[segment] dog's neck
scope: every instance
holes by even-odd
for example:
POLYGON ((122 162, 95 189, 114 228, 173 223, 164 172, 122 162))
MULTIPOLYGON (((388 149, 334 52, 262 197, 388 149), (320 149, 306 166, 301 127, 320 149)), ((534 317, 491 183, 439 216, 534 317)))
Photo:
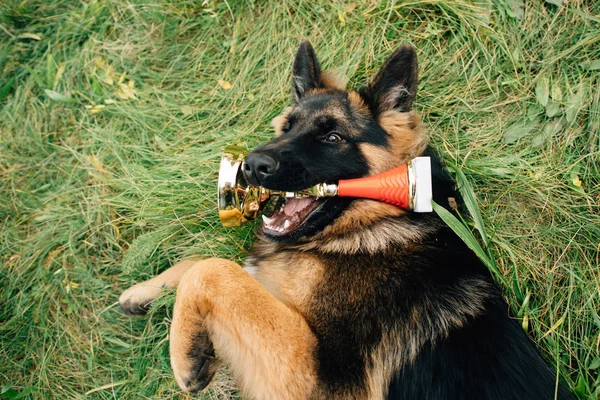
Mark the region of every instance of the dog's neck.
POLYGON ((315 250, 320 252, 349 254, 364 253, 375 253, 385 251, 392 246, 403 246, 420 242, 440 227, 433 218, 426 221, 412 217, 410 213, 397 207, 373 200, 359 199, 354 201, 341 215, 322 231, 310 238, 291 244, 275 244, 276 249, 289 248, 305 251, 315 250))

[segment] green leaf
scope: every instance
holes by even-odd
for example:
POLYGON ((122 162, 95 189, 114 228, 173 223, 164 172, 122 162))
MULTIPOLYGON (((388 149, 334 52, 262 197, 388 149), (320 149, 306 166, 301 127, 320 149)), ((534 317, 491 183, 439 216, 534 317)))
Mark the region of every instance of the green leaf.
POLYGON ((3 86, 0 86, 0 100, 9 95, 10 91, 14 85, 16 78, 13 76, 5 82, 3 86))
POLYGON ((452 230, 476 255, 488 268, 496 277, 500 282, 504 283, 504 280, 495 263, 490 259, 477 240, 468 228, 447 210, 433 201, 432 204, 434 210, 438 215, 452 230))
POLYGON ((585 378, 580 374, 578 377, 576 386, 573 389, 576 394, 583 396, 585 396, 586 392, 585 378))
POLYGON ((546 3, 552 4, 557 6, 561 6, 562 4, 562 0, 545 0, 546 3))
POLYGON ((600 70, 600 59, 598 60, 593 60, 587 61, 580 63, 580 66, 585 69, 588 70, 600 70))
POLYGON ((529 134, 532 130, 536 128, 538 124, 538 120, 531 121, 527 118, 523 118, 510 125, 507 129, 504 134, 503 138, 503 142, 507 144, 511 144, 516 142, 519 139, 529 134))
POLYGON ((488 240, 484 226, 484 222, 479 209, 477 200, 472 186, 462 171, 456 168, 450 167, 450 168, 456 175, 457 182, 460 193, 473 221, 483 240, 485 246, 489 246, 488 240))
POLYGON ((567 105, 566 112, 566 121, 570 124, 574 121, 579 111, 582 107, 582 101, 581 88, 579 91, 568 96, 566 100, 567 105))
POLYGON ((179 107, 184 116, 188 116, 194 114, 197 110, 195 107, 187 105, 180 105, 179 107))
POLYGON ((600 357, 596 357, 590 364, 588 368, 590 370, 594 370, 599 368, 600 366, 600 357))
POLYGON ((506 0, 507 5, 510 7, 508 10, 509 15, 512 17, 521 20, 524 16, 524 1, 522 0, 506 0))
POLYGON ((560 114, 561 114, 562 110, 559 104, 554 102, 549 102, 547 106, 546 107, 546 114, 548 118, 552 118, 560 114))
POLYGON ((551 89, 551 95, 550 93, 551 98, 555 101, 560 102, 562 101, 563 96, 561 88, 558 84, 554 84, 551 89))
POLYGON ((2 386, 0 389, 0 395, 5 399, 13 399, 17 394, 18 396, 18 392, 13 389, 9 386, 2 386))
POLYGON ((54 59, 51 53, 48 53, 46 63, 46 87, 50 87, 54 88, 53 84, 56 71, 56 65, 54 61, 54 59))
POLYGON ((541 113, 544 109, 538 104, 532 104, 528 107, 527 112, 527 114, 528 118, 532 121, 536 119, 541 113))
POLYGON ((549 122, 545 127, 543 131, 534 138, 531 144, 531 147, 536 148, 540 147, 545 143, 551 138, 561 131, 563 127, 563 123, 561 119, 556 119, 549 122))
POLYGON ((29 387, 27 388, 26 388, 15 397, 12 399, 16 400, 24 398, 30 394, 31 393, 37 390, 37 388, 35 387, 29 387))
POLYGON ((48 97, 52 100, 65 103, 70 102, 72 99, 69 97, 55 91, 47 89, 44 90, 44 91, 48 97))
POLYGON ((45 87, 45 83, 44 82, 40 77, 31 67, 27 66, 25 66, 25 68, 30 74, 38 84, 41 87, 45 87))
POLYGON ((24 391, 18 392, 16 391, 9 386, 3 386, 0 391, 0 397, 6 399, 16 400, 24 398, 37 389, 36 387, 28 387, 23 390, 24 391))
POLYGON ((583 182, 580 179, 579 174, 581 171, 581 165, 578 163, 574 165, 569 174, 569 186, 575 190, 576 191, 582 194, 585 194, 586 192, 583 186, 583 182))
POLYGON ((542 77, 537 81, 535 90, 536 96, 537 99, 540 104, 545 107, 548 103, 549 95, 549 86, 547 78, 543 77, 542 77))

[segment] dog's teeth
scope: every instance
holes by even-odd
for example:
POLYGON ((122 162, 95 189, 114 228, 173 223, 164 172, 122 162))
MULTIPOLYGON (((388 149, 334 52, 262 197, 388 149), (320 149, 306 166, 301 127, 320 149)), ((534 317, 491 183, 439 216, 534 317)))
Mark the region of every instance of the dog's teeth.
POLYGON ((272 223, 274 219, 275 218, 269 218, 264 215, 262 215, 262 218, 265 225, 270 226, 272 223))
POLYGON ((290 226, 291 225, 289 220, 285 220, 284 227, 283 225, 284 229, 286 229, 287 230, 290 226))

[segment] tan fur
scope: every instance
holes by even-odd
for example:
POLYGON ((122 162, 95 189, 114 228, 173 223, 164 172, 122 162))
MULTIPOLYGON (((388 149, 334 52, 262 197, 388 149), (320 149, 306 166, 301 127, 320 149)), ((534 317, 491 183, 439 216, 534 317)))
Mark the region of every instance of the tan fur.
POLYGON ((418 117, 413 113, 402 113, 394 110, 390 110, 382 113, 378 118, 378 123, 389 135, 390 146, 389 150, 380 147, 366 143, 360 145, 363 154, 367 160, 370 166, 370 172, 372 175, 385 171, 401 164, 421 154, 425 149, 428 143, 428 138, 422 128, 418 117))
POLYGON ((403 113, 393 110, 389 110, 379 114, 378 121, 379 124, 390 136, 391 153, 402 162, 407 161, 421 154, 427 146, 429 140, 417 115, 413 112, 403 113))
POLYGON ((399 337, 397 331, 391 331, 388 336, 384 337, 380 343, 372 353, 369 361, 372 366, 367 372, 367 386, 370 394, 369 398, 374 399, 384 399, 388 392, 389 386, 393 373, 402 365, 403 359, 402 349, 403 350, 402 341, 399 337))
POLYGON ((370 175, 375 175, 393 168, 401 164, 401 157, 395 154, 391 151, 380 146, 374 145, 367 143, 360 143, 359 147, 369 166, 369 171, 370 175))
POLYGON ((349 91, 348 93, 348 97, 350 102, 354 107, 355 110, 361 114, 367 116, 365 115, 370 115, 370 111, 368 107, 358 92, 354 91, 349 91))
POLYGON ((177 287, 184 273, 199 260, 186 260, 177 264, 151 279, 140 283, 133 286, 124 291, 119 298, 119 303, 128 307, 133 311, 145 307, 159 296, 164 288, 168 288, 173 289, 177 287))
MULTIPOLYGON (((386 249, 393 245, 404 245, 414 242, 418 242, 430 232, 426 227, 417 230, 409 224, 403 225, 396 220, 392 221, 382 220, 387 217, 397 216, 405 212, 397 207, 372 200, 356 200, 340 217, 309 242, 298 245, 297 248, 308 250, 315 249, 325 252, 339 252, 347 254, 353 254, 359 251, 375 253, 386 249)), ((431 230, 437 228, 432 226, 431 230)))
POLYGON ((332 90, 329 88, 314 88, 307 92, 307 96, 310 96, 320 94, 330 93, 332 90))
POLYGON ((194 344, 193 340, 198 331, 206 331, 211 339, 215 350, 230 367, 245 394, 252 399, 308 399, 316 386, 316 375, 313 355, 316 339, 302 316, 271 295, 264 287, 249 274, 233 262, 221 259, 209 259, 197 263, 184 276, 178 290, 171 328, 171 361, 177 382, 182 388, 191 371, 190 359, 187 355, 194 344))
POLYGON ((315 285, 321 281, 323 269, 321 262, 310 255, 299 252, 289 253, 283 252, 273 254, 267 262, 261 263, 260 268, 255 277, 272 295, 290 307, 301 311, 305 311, 309 300, 315 285))
POLYGON ((348 80, 330 71, 323 71, 321 74, 321 81, 325 87, 340 90, 345 90, 348 80))
POLYGON ((275 131, 275 135, 276 137, 281 136, 289 115, 293 109, 293 107, 286 107, 281 114, 274 118, 271 122, 271 124, 275 131))

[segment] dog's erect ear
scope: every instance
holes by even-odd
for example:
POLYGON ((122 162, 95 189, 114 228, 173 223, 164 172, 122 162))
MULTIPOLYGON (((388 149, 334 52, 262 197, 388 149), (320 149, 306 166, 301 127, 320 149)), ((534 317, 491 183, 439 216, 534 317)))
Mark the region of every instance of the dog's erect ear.
POLYGON ((367 103, 374 116, 377 116, 385 111, 392 110, 396 110, 402 112, 407 112, 411 110, 412 104, 415 98, 418 84, 418 67, 417 56, 413 47, 409 45, 404 45, 400 47, 389 57, 375 77, 366 87, 361 88, 360 93, 367 103))
POLYGON ((292 80, 293 94, 293 98, 296 103, 299 100, 309 91, 318 88, 323 88, 324 86, 321 77, 321 72, 318 60, 313 48, 309 41, 303 41, 300 45, 293 64, 292 80))

